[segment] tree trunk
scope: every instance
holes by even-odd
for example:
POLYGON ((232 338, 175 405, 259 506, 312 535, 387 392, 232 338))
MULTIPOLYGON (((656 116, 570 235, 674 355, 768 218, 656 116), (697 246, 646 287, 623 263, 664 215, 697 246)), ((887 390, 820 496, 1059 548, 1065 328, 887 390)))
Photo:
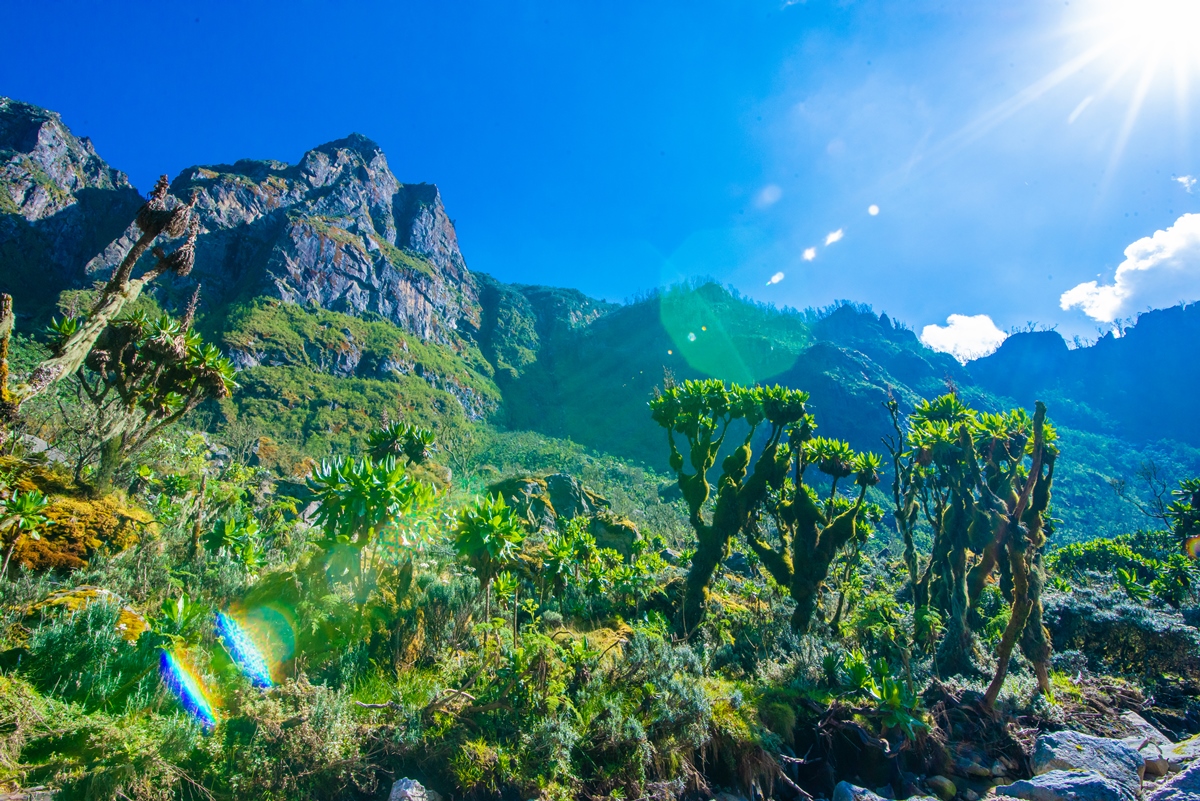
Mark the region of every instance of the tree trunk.
POLYGON ((111 491, 116 472, 123 461, 123 435, 117 435, 101 443, 100 454, 100 460, 95 477, 94 492, 98 497, 111 491))

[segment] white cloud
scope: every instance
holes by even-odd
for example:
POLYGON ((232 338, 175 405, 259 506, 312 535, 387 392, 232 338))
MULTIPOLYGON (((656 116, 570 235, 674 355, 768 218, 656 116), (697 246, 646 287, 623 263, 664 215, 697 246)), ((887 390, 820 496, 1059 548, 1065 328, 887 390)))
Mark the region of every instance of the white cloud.
POLYGON ((928 325, 923 328, 920 338, 922 342, 933 350, 950 354, 961 362, 985 356, 995 351, 1006 338, 1006 334, 997 328, 990 316, 983 314, 971 316, 953 314, 948 317, 946 326, 928 325))
POLYGON ((813 261, 816 257, 817 253, 815 247, 809 247, 804 250, 802 256, 805 261, 813 261))
POLYGON ((844 233, 843 229, 838 229, 828 234, 825 240, 825 245, 827 246, 839 241, 844 237, 844 233))
POLYGON ((1175 181, 1181 184, 1186 191, 1190 194, 1197 182, 1196 178, 1190 175, 1185 175, 1174 178, 1175 181))
POLYGON ((1096 321, 1111 322, 1143 309, 1168 307, 1178 303, 1200 299, 1200 214, 1184 214, 1170 227, 1138 240, 1124 249, 1125 260, 1116 268, 1113 284, 1099 284, 1095 281, 1081 283, 1060 296, 1060 307, 1065 310, 1079 308, 1096 321))
POLYGON ((872 216, 876 216, 879 214, 880 210, 879 206, 875 204, 871 204, 868 208, 868 214, 872 216))
POLYGON ((755 198, 755 205, 759 208, 766 208, 777 202, 782 196, 782 189, 777 185, 771 184, 762 188, 757 194, 755 198))
POLYGON ((768 286, 779 283, 783 280, 785 276, 783 272, 775 272, 767 282, 768 286))

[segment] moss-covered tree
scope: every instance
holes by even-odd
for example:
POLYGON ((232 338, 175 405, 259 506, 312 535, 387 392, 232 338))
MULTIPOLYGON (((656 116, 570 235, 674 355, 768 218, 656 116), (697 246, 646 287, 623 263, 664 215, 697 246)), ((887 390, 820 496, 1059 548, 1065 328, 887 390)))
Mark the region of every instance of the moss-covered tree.
POLYGON ((793 623, 800 631, 806 630, 816 607, 817 592, 837 551, 851 538, 864 494, 878 461, 854 454, 846 444, 814 439, 815 419, 806 411, 807 393, 777 386, 748 388, 713 380, 668 384, 650 403, 653 419, 667 430, 671 465, 688 508, 697 546, 687 578, 679 625, 687 633, 700 623, 713 574, 728 552, 731 539, 744 534, 777 581, 789 589, 798 604, 793 623), (830 495, 822 509, 812 490, 803 484, 804 470, 814 458, 834 480, 830 495), (715 486, 709 478, 731 426, 741 420, 746 429, 741 444, 723 459, 715 486), (857 472, 864 487, 856 502, 838 502, 837 481, 857 472), (780 537, 780 550, 768 546, 758 531, 759 519, 766 510, 775 521, 780 537), (756 458, 752 452, 756 440, 761 443, 756 458), (686 444, 687 457, 680 449, 680 437, 686 444))
MULTIPOLYGON (((909 418, 903 448, 894 439, 891 444, 898 477, 894 490, 897 523, 904 538, 918 619, 927 605, 939 613, 947 625, 937 656, 938 669, 946 674, 979 672, 982 661, 970 619, 987 586, 998 572, 999 583, 1010 604, 1009 620, 997 651, 997 666, 986 699, 993 704, 1004 678, 1011 652, 1018 643, 1035 667, 1042 690, 1049 692, 1048 667, 1050 649, 1042 621, 1041 592, 1044 581, 1042 554, 1046 541, 1046 520, 1057 453, 1054 430, 1046 421, 1046 408, 1039 402, 1032 418, 1023 408, 1000 414, 980 413, 966 407, 956 395, 950 394, 920 404, 909 418), (932 548, 922 572, 913 544, 913 530, 923 520, 933 532, 932 548)), ((898 431, 902 431, 895 403, 890 405, 898 431)))
POLYGON ((796 603, 791 622, 795 631, 808 632, 816 614, 822 589, 837 554, 865 533, 863 514, 868 489, 879 482, 880 459, 876 454, 854 452, 846 442, 820 437, 804 440, 804 431, 792 431, 787 454, 791 463, 791 473, 777 490, 771 493, 763 507, 773 525, 776 544, 768 543, 756 518, 746 530, 747 541, 777 583, 786 588, 796 603), (805 483, 805 473, 812 464, 831 479, 828 496, 823 501, 813 487, 805 483), (838 482, 852 477, 857 488, 856 497, 848 498, 838 494, 838 482))

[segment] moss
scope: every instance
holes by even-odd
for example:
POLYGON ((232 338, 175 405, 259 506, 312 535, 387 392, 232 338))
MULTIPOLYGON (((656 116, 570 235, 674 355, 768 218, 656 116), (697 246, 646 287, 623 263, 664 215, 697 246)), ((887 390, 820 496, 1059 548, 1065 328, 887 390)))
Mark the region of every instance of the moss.
POLYGON ((14 552, 13 561, 35 570, 53 569, 66 570, 84 567, 91 556, 102 548, 113 551, 121 551, 133 545, 152 522, 153 518, 143 511, 127 504, 116 496, 108 496, 97 500, 63 497, 55 498, 45 512, 49 522, 36 540, 27 536, 21 539, 14 552))
POLYGON ((373 237, 372 239, 389 262, 394 266, 411 270, 430 277, 436 277, 436 270, 430 262, 412 253, 397 247, 381 237, 373 237))

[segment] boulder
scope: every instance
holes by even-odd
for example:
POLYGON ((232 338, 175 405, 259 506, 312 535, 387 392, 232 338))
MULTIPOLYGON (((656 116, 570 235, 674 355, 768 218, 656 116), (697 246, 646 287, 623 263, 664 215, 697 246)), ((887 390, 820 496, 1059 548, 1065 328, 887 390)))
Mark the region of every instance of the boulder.
POLYGON ((1171 761, 1166 754, 1175 746, 1170 739, 1152 724, 1136 712, 1126 711, 1120 718, 1137 733, 1123 738, 1122 742, 1137 750, 1142 756, 1145 762, 1144 777, 1155 778, 1166 775, 1171 767, 1171 761))
POLYGON ((1194 761, 1200 756, 1200 734, 1171 745, 1173 746, 1163 748, 1163 755, 1174 764, 1180 765, 1194 761))
POLYGON ((837 784, 833 792, 832 801, 887 801, 883 797, 867 789, 842 781, 837 784))
POLYGON ((1144 771, 1145 760, 1139 752, 1122 741, 1097 737, 1073 731, 1063 731, 1040 736, 1037 741, 1032 761, 1034 775, 1038 775, 1058 770, 1076 770, 1093 771, 1127 788, 1132 795, 1139 792, 1144 771))
POLYGON ((1135 801, 1136 795, 1125 786, 1092 770, 1053 770, 1028 780, 1021 780, 1008 785, 1002 785, 995 788, 996 795, 1030 801, 1135 801))
POLYGON ((944 776, 939 775, 935 775, 927 778, 925 783, 936 795, 944 801, 949 801, 957 795, 958 790, 954 782, 944 776))
POLYGON ((393 783, 388 801, 442 801, 441 795, 435 791, 424 788, 422 784, 414 779, 402 778, 393 783))
POLYGON ((1200 762, 1190 766, 1185 770, 1163 784, 1150 795, 1148 796, 1147 801, 1200 801, 1200 762))

